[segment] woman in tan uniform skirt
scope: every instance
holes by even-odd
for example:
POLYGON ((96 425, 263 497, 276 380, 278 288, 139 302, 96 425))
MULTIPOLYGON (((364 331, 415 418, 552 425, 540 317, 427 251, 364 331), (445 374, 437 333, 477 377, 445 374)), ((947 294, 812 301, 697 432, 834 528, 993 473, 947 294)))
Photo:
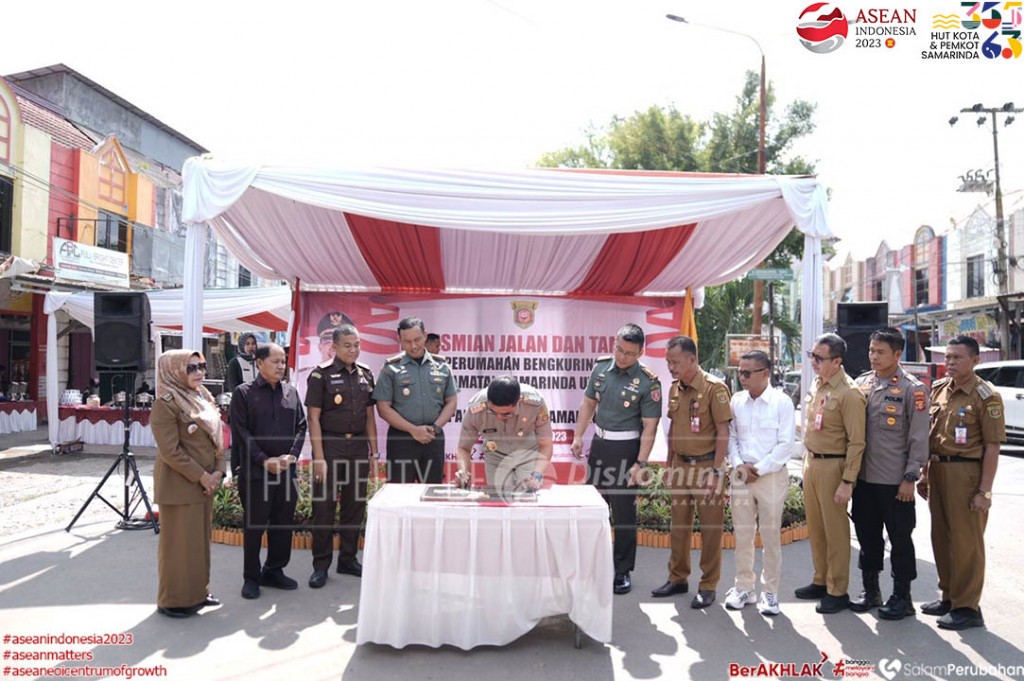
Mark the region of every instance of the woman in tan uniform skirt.
POLYGON ((211 393, 201 384, 207 367, 201 353, 189 350, 173 350, 162 355, 158 362, 158 396, 153 406, 150 421, 158 453, 154 468, 154 497, 159 506, 160 522, 158 557, 158 611, 170 617, 187 618, 203 607, 218 605, 219 601, 209 593, 210 560, 213 496, 225 473, 220 414, 211 393))

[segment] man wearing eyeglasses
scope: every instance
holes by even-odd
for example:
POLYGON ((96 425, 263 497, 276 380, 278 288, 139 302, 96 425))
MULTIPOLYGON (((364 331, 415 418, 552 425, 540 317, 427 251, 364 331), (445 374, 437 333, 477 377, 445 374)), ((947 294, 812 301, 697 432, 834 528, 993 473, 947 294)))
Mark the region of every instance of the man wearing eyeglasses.
POLYGON ((732 469, 730 498, 736 538, 736 574, 734 587, 726 594, 725 607, 737 610, 756 602, 760 614, 774 616, 780 613, 778 598, 782 561, 780 530, 783 510, 789 487, 787 463, 793 451, 795 427, 793 403, 789 396, 770 384, 772 362, 764 351, 752 351, 742 355, 739 362, 739 380, 744 389, 731 398, 733 419, 729 424, 728 452, 732 469), (759 599, 755 588, 755 530, 759 528, 763 545, 761 582, 762 591, 759 599))
POLYGON ((616 336, 613 356, 599 357, 593 368, 579 412, 572 448, 573 455, 578 459, 583 457, 583 437, 593 420, 596 431, 590 448, 588 481, 599 489, 610 506, 615 523, 613 593, 624 594, 631 590, 630 572, 635 568, 636 544, 636 487, 640 474, 647 465, 661 415, 661 383, 656 373, 638 361, 644 350, 645 334, 638 325, 629 323, 620 328, 616 336))
POLYGON ((471 451, 476 442, 482 438, 486 475, 488 484, 504 491, 539 488, 543 483, 546 471, 552 455, 553 439, 549 410, 541 393, 530 385, 521 383, 512 376, 501 376, 492 380, 487 389, 482 390, 470 400, 462 425, 460 438, 456 452, 459 468, 458 478, 467 482, 471 475, 471 451))
POLYGON ((898 328, 882 328, 871 334, 868 354, 872 370, 857 378, 856 383, 867 399, 866 443, 862 466, 852 498, 852 517, 860 548, 858 564, 862 574, 863 592, 849 607, 856 612, 867 612, 877 606, 882 619, 898 620, 915 613, 910 591, 912 581, 917 577, 915 549, 912 534, 916 521, 913 490, 928 456, 928 435, 929 401, 925 385, 902 369, 899 361, 906 343, 898 328), (891 561, 894 586, 892 595, 883 607, 879 578, 883 565, 885 544, 883 527, 888 534, 891 546, 891 561))
POLYGON ((796 590, 796 598, 820 601, 815 610, 823 614, 837 613, 849 607, 850 525, 846 510, 860 470, 865 444, 866 400, 841 365, 848 345, 839 335, 828 333, 819 337, 808 355, 817 378, 813 388, 804 401, 804 444, 806 449, 803 478, 806 517, 814 570, 813 582, 796 590))
POLYGON ((728 449, 729 423, 732 418, 729 389, 721 380, 702 370, 699 366, 696 343, 688 336, 676 336, 667 343, 666 360, 674 381, 670 389, 668 411, 671 424, 668 441, 670 455, 667 484, 672 496, 671 546, 668 581, 651 592, 654 597, 665 597, 688 592, 692 531, 695 517, 699 517, 702 544, 700 564, 702 574, 696 594, 690 604, 693 609, 706 608, 714 602, 721 571, 722 554, 721 549, 724 518, 724 467, 728 449))

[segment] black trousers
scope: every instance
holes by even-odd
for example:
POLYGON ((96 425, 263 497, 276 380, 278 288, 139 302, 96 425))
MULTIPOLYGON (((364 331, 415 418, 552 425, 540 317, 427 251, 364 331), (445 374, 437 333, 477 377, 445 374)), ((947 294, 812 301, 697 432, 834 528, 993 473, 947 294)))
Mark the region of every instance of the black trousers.
POLYGON ((440 484, 443 480, 445 448, 444 432, 437 435, 431 443, 425 445, 418 442, 408 433, 389 427, 387 435, 387 466, 389 482, 406 483, 415 482, 431 484, 440 484))
POLYGON ((366 455, 340 456, 325 453, 327 471, 321 483, 314 482, 312 503, 313 513, 312 550, 314 571, 325 571, 330 567, 333 550, 333 534, 336 526, 339 534, 339 563, 350 563, 356 559, 360 532, 365 513, 368 475, 370 463, 366 455), (337 513, 338 523, 334 525, 337 513))
POLYGON ((244 510, 243 559, 243 578, 247 580, 258 580, 262 571, 274 571, 283 569, 290 560, 295 509, 298 498, 298 488, 293 468, 284 473, 276 475, 267 473, 264 477, 240 478, 238 482, 239 497, 244 510), (260 555, 263 533, 266 532, 268 549, 266 562, 261 565, 260 555))
POLYGON ((852 516, 857 538, 861 546, 858 565, 861 570, 882 571, 885 541, 883 535, 883 526, 888 535, 891 547, 892 578, 899 581, 911 581, 917 578, 915 550, 911 533, 916 525, 915 503, 897 501, 896 496, 899 486, 870 483, 859 480, 853 492, 852 516))
POLYGON ((630 469, 638 459, 640 444, 639 439, 620 441, 604 440, 596 435, 592 440, 588 463, 588 483, 596 486, 610 507, 615 530, 613 551, 615 574, 629 573, 634 569, 637 543, 636 510, 637 487, 627 487, 630 469))

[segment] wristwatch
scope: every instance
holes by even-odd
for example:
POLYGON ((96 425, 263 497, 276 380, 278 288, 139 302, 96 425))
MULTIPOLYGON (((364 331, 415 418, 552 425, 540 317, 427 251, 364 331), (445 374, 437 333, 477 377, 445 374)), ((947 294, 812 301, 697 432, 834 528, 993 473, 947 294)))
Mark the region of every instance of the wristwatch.
POLYGON ((531 475, 535 480, 539 481, 543 481, 544 479, 544 474, 539 471, 533 471, 531 475))
POLYGON ((716 468, 712 468, 712 470, 716 477, 720 477, 723 476, 724 472, 722 468, 720 468, 714 467, 716 468))
POLYGON ((649 464, 645 461, 641 461, 639 460, 635 462, 635 465, 641 468, 642 469, 646 468, 649 464))
POLYGON ((902 480, 906 482, 917 482, 920 478, 919 474, 911 472, 903 474, 902 480))
POLYGON ((985 499, 990 500, 992 499, 992 492, 990 491, 983 491, 979 489, 976 493, 984 497, 985 499))

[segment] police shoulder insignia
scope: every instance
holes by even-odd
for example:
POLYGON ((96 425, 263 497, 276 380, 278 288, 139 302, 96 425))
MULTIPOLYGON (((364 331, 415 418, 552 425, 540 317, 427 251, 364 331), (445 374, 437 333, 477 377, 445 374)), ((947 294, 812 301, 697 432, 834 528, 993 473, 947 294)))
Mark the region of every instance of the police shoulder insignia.
POLYGON ((387 364, 392 364, 396 363, 401 360, 405 353, 400 353, 400 354, 390 357, 385 360, 387 364))
POLYGON ((657 381, 658 377, 657 373, 650 368, 646 366, 642 366, 642 369, 646 376, 653 381, 657 381))
POLYGON ((532 406, 541 406, 544 402, 543 397, 540 392, 531 386, 521 384, 521 401, 526 404, 532 406))
POLYGON ((486 407, 486 401, 474 403, 469 405, 469 410, 471 414, 477 414, 482 412, 486 407))
POLYGON ((918 388, 924 388, 926 387, 924 383, 914 375, 904 371, 904 377, 913 387, 918 388))
POLYGON ((869 380, 874 375, 874 371, 867 371, 858 376, 855 380, 859 384, 863 384, 869 380))
POLYGON ((995 393, 992 387, 986 380, 979 379, 976 389, 979 394, 983 400, 989 399, 995 393))
POLYGON ((914 390, 913 393, 914 402, 914 406, 915 410, 919 412, 924 411, 925 407, 926 399, 926 394, 924 390, 914 390))

